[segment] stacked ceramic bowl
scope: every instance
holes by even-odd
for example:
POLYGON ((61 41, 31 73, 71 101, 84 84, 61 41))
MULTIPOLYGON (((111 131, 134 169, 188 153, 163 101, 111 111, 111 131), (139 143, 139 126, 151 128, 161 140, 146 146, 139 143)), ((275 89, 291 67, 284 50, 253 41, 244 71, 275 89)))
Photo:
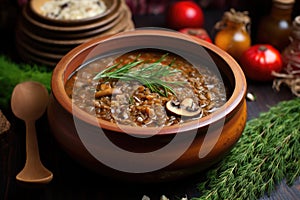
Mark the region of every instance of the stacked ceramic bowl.
MULTIPOLYGON (((134 29, 134 24, 132 20, 132 15, 124 0, 82 0, 88 5, 94 3, 99 6, 104 5, 101 13, 74 19, 66 18, 58 18, 58 14, 62 15, 62 11, 71 4, 78 1, 66 0, 31 0, 23 9, 18 23, 16 37, 16 44, 17 50, 21 58, 26 62, 39 64, 52 67, 55 67, 58 61, 69 51, 79 45, 93 38, 106 36, 134 29), (59 5, 57 13, 55 13, 56 9, 52 6, 50 14, 43 11, 46 3, 52 3, 50 2, 59 3, 63 2, 63 5, 59 5)), ((81 6, 77 13, 77 17, 80 13, 87 14, 92 8, 81 6)), ((70 14, 71 11, 65 13, 70 14)))

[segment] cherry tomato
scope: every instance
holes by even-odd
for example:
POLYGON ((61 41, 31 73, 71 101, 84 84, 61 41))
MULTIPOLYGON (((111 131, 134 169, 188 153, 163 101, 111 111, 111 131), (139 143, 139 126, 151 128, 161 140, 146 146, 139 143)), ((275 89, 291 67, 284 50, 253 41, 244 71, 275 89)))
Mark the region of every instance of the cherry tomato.
POLYGON ((202 39, 208 42, 212 43, 212 41, 208 34, 206 30, 202 28, 182 28, 184 29, 180 29, 179 32, 189 35, 194 36, 198 38, 202 39))
POLYGON ((247 78, 257 81, 269 81, 274 79, 274 76, 272 75, 272 71, 279 72, 281 71, 283 66, 282 62, 282 58, 280 52, 276 48, 271 45, 267 44, 255 44, 249 48, 244 52, 240 58, 240 64, 247 78))
POLYGON ((168 27, 177 30, 184 28, 202 28, 204 23, 204 17, 202 9, 198 4, 192 1, 179 1, 171 4, 168 9, 167 12, 166 16, 166 20, 168 27))

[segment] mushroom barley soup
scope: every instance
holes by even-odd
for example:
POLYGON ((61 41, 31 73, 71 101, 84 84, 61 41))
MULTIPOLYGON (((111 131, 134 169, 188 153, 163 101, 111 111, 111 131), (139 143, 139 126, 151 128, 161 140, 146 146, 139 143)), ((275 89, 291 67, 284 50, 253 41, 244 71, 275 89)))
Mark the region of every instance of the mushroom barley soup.
POLYGON ((66 91, 68 95, 72 100, 74 104, 87 112, 104 120, 124 125, 148 127, 154 127, 169 126, 208 115, 226 102, 226 92, 222 80, 205 67, 195 67, 186 60, 179 56, 170 52, 146 49, 148 50, 138 50, 130 52, 118 57, 109 57, 95 60, 87 64, 80 67, 68 80, 65 86, 66 91))

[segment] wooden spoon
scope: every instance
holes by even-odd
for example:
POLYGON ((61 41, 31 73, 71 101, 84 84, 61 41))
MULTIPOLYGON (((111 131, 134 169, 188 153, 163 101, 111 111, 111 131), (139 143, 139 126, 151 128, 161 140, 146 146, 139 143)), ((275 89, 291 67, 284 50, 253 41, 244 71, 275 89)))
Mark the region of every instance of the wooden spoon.
POLYGON ((16 85, 12 93, 11 100, 11 107, 14 115, 21 119, 25 121, 26 125, 26 162, 24 168, 17 174, 16 179, 20 181, 26 182, 37 183, 47 183, 51 181, 53 177, 52 172, 45 168, 41 162, 38 147, 35 125, 35 121, 41 117, 47 108, 49 96, 47 89, 41 84, 37 82, 31 81, 26 81, 28 82, 23 82, 16 85))

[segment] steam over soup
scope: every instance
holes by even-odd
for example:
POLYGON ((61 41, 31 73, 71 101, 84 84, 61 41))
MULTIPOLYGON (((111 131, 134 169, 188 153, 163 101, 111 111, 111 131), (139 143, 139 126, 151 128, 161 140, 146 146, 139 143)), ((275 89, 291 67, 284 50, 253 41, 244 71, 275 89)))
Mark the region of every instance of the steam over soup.
POLYGON ((65 86, 66 92, 72 100, 74 104, 87 112, 100 118, 115 123, 126 125, 149 127, 154 127, 169 126, 208 115, 226 102, 226 92, 222 80, 206 67, 202 66, 195 67, 185 59, 173 53, 164 51, 148 49, 143 49, 130 52, 120 56, 102 58, 93 61, 79 68, 68 80, 65 86))

